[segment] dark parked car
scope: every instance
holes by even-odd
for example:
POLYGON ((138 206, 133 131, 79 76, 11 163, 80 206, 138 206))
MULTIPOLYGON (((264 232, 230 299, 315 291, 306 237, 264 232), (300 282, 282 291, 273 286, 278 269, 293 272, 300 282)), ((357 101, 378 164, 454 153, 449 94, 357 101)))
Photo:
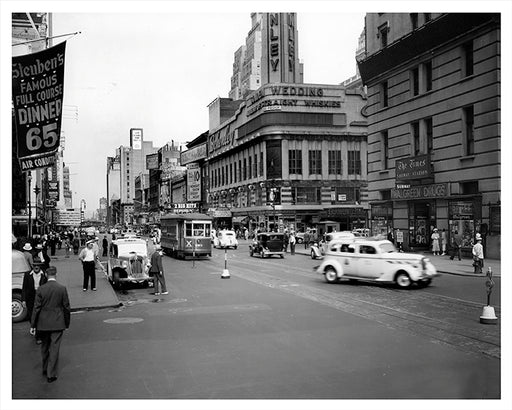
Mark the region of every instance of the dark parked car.
POLYGON ((273 255, 278 255, 282 258, 284 258, 285 244, 285 235, 282 233, 266 232, 268 233, 258 233, 249 247, 250 252, 250 256, 254 256, 254 254, 259 254, 261 258, 269 257, 273 255))

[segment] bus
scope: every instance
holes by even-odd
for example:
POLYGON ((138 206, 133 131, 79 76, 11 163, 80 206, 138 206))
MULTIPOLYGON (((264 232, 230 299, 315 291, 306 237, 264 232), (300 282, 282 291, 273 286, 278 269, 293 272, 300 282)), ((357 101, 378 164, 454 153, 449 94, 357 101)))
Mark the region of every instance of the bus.
POLYGON ((164 252, 172 257, 179 258, 211 256, 212 250, 210 237, 211 233, 212 217, 204 214, 196 213, 186 213, 182 214, 168 214, 161 217, 160 223, 161 235, 160 244, 164 252))

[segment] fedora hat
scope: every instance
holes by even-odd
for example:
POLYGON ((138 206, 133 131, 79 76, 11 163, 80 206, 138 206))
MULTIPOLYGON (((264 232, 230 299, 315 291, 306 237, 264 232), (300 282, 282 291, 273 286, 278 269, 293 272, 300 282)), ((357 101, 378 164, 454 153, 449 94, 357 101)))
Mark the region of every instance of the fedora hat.
POLYGON ((23 247, 23 250, 27 251, 31 251, 32 249, 32 247, 30 243, 26 243, 23 247))

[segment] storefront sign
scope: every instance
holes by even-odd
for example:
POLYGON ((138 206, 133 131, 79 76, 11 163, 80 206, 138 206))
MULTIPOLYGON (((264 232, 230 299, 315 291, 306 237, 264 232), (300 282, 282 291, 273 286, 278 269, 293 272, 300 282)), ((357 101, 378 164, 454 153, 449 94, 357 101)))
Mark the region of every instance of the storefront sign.
POLYGON ((207 157, 207 147, 206 143, 204 143, 196 147, 194 147, 186 151, 181 153, 181 165, 185 165, 192 162, 196 162, 207 157))
POLYGON ((391 189, 391 198, 395 200, 422 199, 423 198, 437 198, 446 197, 448 194, 448 183, 441 183, 439 184, 435 184, 418 186, 414 186, 407 189, 391 189))
POLYGON ((12 62, 12 97, 14 113, 14 128, 17 140, 17 153, 22 172, 50 166, 55 162, 55 154, 60 144, 63 102, 65 53, 66 41, 55 46, 36 53, 13 57, 12 62))
POLYGON ((209 208, 207 212, 207 215, 209 215, 215 218, 228 217, 226 218, 232 217, 232 213, 229 209, 225 208, 209 208))
POLYGON ((404 159, 398 159, 395 164, 396 170, 396 180, 405 180, 422 178, 431 177, 430 157, 428 154, 419 156, 411 157, 404 159))

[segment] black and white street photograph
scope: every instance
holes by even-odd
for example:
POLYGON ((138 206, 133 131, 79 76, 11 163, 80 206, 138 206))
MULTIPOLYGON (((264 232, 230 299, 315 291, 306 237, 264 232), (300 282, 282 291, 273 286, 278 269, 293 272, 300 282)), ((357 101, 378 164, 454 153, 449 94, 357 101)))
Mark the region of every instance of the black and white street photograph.
POLYGON ((509 199, 507 153, 510 144, 500 136, 510 132, 511 10, 509 1, 468 2, 274 1, 27 1, 1 0, 1 235, 2 258, 0 408, 119 408, 286 408, 409 409, 414 408, 511 409, 511 278, 502 276, 501 259, 510 252, 509 216, 500 212, 509 199))

